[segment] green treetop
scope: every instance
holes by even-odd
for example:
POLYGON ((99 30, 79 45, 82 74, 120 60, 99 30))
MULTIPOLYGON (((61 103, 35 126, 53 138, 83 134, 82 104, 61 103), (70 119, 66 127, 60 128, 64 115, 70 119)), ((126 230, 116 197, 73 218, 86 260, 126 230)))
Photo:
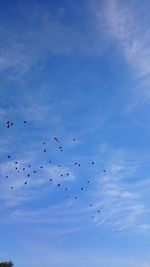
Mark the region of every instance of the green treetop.
POLYGON ((12 267, 13 265, 14 264, 10 261, 8 262, 2 262, 0 263, 0 267, 12 267))

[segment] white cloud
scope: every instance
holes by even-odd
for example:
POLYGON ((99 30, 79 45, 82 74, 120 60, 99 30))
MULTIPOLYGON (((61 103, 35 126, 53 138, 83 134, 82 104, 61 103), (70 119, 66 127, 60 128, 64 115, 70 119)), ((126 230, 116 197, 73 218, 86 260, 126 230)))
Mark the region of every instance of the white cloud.
POLYGON ((95 10, 95 14, 97 22, 97 27, 103 23, 103 30, 105 33, 107 39, 110 44, 110 40, 115 43, 120 58, 121 54, 122 54, 127 63, 130 68, 131 77, 135 79, 135 84, 130 86, 129 90, 132 95, 133 92, 132 98, 125 109, 125 113, 133 111, 137 106, 142 105, 150 101, 150 81, 149 77, 150 71, 150 41, 149 18, 149 14, 145 4, 140 2, 137 3, 133 1, 133 2, 118 0, 106 0, 101 8, 100 2, 98 0, 100 9, 97 4, 95 10))
POLYGON ((122 1, 116 0, 107 1, 107 3, 105 11, 106 25, 109 32, 112 37, 117 41, 121 48, 127 60, 131 65, 137 72, 137 74, 141 77, 149 75, 150 71, 150 37, 148 23, 148 21, 146 26, 142 20, 143 19, 139 19, 139 14, 138 9, 141 7, 135 8, 137 7, 130 4, 122 1))
POLYGON ((43 195, 47 194, 51 194, 56 189, 56 185, 60 182, 62 187, 65 182, 70 183, 74 182, 75 178, 74 174, 68 167, 62 166, 59 169, 58 166, 53 164, 48 164, 50 165, 45 164, 43 169, 40 168, 40 165, 36 161, 36 157, 33 151, 29 158, 29 153, 27 158, 18 160, 17 166, 19 171, 19 173, 15 170, 15 166, 14 161, 10 161, 0 164, 1 183, 0 194, 0 198, 3 203, 4 207, 21 206, 25 202, 31 201, 35 199, 40 199, 43 195), (33 169, 31 165, 32 169, 28 169, 28 165, 32 158, 32 160, 34 165, 36 170, 36 174, 33 174, 33 169), (23 167, 27 167, 25 171, 22 171, 23 167), (30 174, 30 177, 27 177, 28 173, 30 174), (49 181, 50 178, 52 178, 52 182, 49 181), (65 175, 69 172, 69 176, 65 175), (59 175, 63 174, 63 178, 59 175), (25 185, 25 181, 28 183, 25 185), (5 177, 8 176, 8 178, 5 177), (13 189, 10 188, 13 187, 13 189))
POLYGON ((106 170, 108 170, 103 175, 97 176, 96 183, 96 187, 94 192, 93 190, 93 200, 95 203, 95 215, 94 222, 99 225, 113 229, 119 231, 133 230, 134 231, 146 231, 150 228, 149 219, 148 220, 150 211, 146 201, 145 200, 145 196, 149 194, 149 190, 147 190, 147 183, 149 184, 149 180, 147 181, 147 179, 142 177, 142 183, 135 179, 139 169, 137 163, 130 162, 129 155, 127 159, 118 154, 117 159, 114 151, 114 158, 110 159, 108 162, 106 170), (101 210, 101 214, 96 214, 96 208, 101 210))

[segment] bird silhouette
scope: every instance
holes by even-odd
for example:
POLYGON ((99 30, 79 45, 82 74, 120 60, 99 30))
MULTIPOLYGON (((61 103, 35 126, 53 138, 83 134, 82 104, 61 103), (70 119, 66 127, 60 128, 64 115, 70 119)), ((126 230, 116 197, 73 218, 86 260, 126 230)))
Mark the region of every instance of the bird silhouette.
MULTIPOLYGON (((52 183, 48 186, 50 187, 54 186, 54 187, 57 192, 57 188, 59 188, 58 191, 59 195, 64 194, 67 196, 64 196, 64 197, 77 200, 78 199, 80 199, 81 194, 84 199, 84 195, 89 188, 90 187, 85 185, 90 183, 92 182, 90 178, 86 178, 82 184, 78 186, 78 193, 74 193, 74 195, 71 193, 72 189, 66 181, 69 180, 69 179, 66 178, 71 174, 71 171, 69 174, 69 168, 65 173, 63 170, 63 163, 57 158, 58 166, 56 162, 55 166, 59 168, 60 168, 58 174, 58 175, 60 179, 56 182, 53 183, 54 179, 50 178, 47 180, 52 183), (62 179, 60 177, 65 177, 63 178, 62 179), (69 195, 67 195, 68 191, 69 195)), ((30 161, 27 166, 22 168, 23 172, 26 168, 27 172, 28 173, 24 172, 24 174, 26 177, 22 184, 26 185, 29 184, 30 179, 26 178, 31 176, 32 178, 32 174, 38 172, 40 169, 47 168, 47 166, 42 160, 41 162, 41 166, 39 165, 35 167, 35 169, 32 168, 32 162, 30 161), (27 168, 31 168, 30 170, 27 168)), ((62 142, 56 137, 54 137, 53 141, 56 147, 56 151, 57 155, 59 155, 59 151, 63 151, 65 147, 64 146, 62 142)), ((15 169, 19 173, 20 166, 21 164, 19 160, 18 161, 14 161, 12 168, 13 172, 16 173, 15 169)), ((77 166, 82 168, 77 169, 82 171, 83 164, 85 166, 78 158, 75 159, 78 161, 74 161, 71 163, 77 166)), ((48 143, 44 141, 40 144, 42 144, 42 151, 44 152, 48 151, 49 153, 48 146, 45 144, 49 144, 48 143)), ((92 214, 92 219, 97 218, 98 214, 101 212, 98 208, 93 216, 92 214)), ((12 121, 8 121, 6 125, 6 122, 4 127, 9 127, 13 125, 14 124, 12 121)), ((94 206, 94 202, 92 205, 92 201, 88 201, 90 202, 86 204, 89 208, 90 207, 94 206)), ((13 158, 13 155, 11 151, 8 151, 12 154, 8 155, 6 153, 6 157, 11 158, 13 158)), ((96 165, 94 161, 91 160, 88 164, 93 165, 92 169, 94 168, 94 164, 96 165)), ((105 173, 107 171, 106 170, 102 168, 101 172, 105 173)), ((52 163, 53 161, 53 157, 52 160, 48 160, 47 163, 52 163)), ((4 176, 5 179, 9 178, 9 172, 8 175, 4 176)), ((15 185, 8 188, 15 189, 15 185)), ((53 165, 49 165, 49 169, 53 167, 53 165)), ((17 175, 21 177, 21 173, 23 176, 23 174, 20 170, 20 175, 17 175)), ((72 138, 73 141, 76 141, 76 138, 72 138)), ((22 122, 26 123, 26 120, 22 122)), ((77 201, 73 201, 77 203, 79 200, 77 201)), ((46 152, 45 157, 47 154, 46 152)))

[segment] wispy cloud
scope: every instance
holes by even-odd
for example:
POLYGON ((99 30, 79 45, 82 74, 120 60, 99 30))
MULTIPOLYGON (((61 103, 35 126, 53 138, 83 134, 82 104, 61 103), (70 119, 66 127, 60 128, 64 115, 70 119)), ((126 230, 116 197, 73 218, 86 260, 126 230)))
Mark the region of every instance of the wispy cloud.
POLYGON ((150 71, 150 42, 149 19, 149 15, 145 7, 144 3, 139 5, 138 2, 132 2, 128 3, 120 0, 109 0, 105 2, 102 8, 95 10, 97 21, 97 25, 102 23, 102 17, 103 19, 103 30, 104 30, 109 42, 114 42, 118 51, 119 55, 122 55, 128 64, 131 75, 135 80, 135 84, 130 87, 130 92, 133 92, 133 96, 132 103, 129 103, 126 109, 127 113, 131 111, 136 107, 150 100, 150 93, 149 89, 150 81, 149 77, 150 71))
POLYGON ((145 196, 149 194, 146 189, 147 187, 147 182, 149 185, 149 179, 144 178, 140 173, 141 179, 137 180, 134 178, 136 177, 140 167, 137 163, 130 162, 129 156, 128 154, 128 159, 122 156, 122 153, 116 157, 114 151, 114 158, 108 161, 108 164, 106 168, 107 172, 102 175, 96 177, 96 188, 94 193, 93 191, 93 200, 95 203, 95 208, 101 210, 101 214, 95 214, 94 222, 99 225, 113 229, 119 231, 133 230, 134 231, 147 231, 150 227, 148 220, 150 211, 148 206, 145 200, 145 196), (140 182, 142 185, 140 186, 140 182))
POLYGON ((33 152, 29 157, 29 153, 27 158, 22 159, 18 160, 17 167, 19 171, 15 170, 15 166, 14 161, 8 161, 0 164, 1 184, 0 194, 0 198, 3 203, 4 207, 8 206, 10 207, 17 206, 21 206, 22 203, 34 200, 35 198, 41 199, 42 195, 49 194, 56 190, 57 184, 61 182, 61 187, 65 182, 70 183, 74 182, 75 178, 74 172, 64 165, 59 168, 54 164, 44 164, 44 167, 41 169, 37 158, 33 152), (28 169, 28 165, 32 158, 33 162, 36 171, 35 175, 33 172, 34 170, 31 165, 32 170, 28 169), (50 178, 52 178, 52 182, 49 181, 50 178), (25 166, 26 170, 22 171, 25 166), (65 175, 69 172, 69 176, 65 175), (30 177, 28 177, 28 173, 30 173, 30 177), (24 183, 27 181, 26 186, 24 183), (63 179, 61 176, 62 173, 63 179), (13 187, 13 189, 10 188, 13 187))
POLYGON ((117 0, 107 1, 105 12, 106 22, 107 27, 110 34, 114 40, 116 40, 120 46, 127 60, 131 65, 137 72, 137 74, 141 77, 148 75, 150 72, 150 47, 149 49, 150 42, 148 20, 143 21, 139 19, 141 13, 139 9, 136 5, 128 4, 128 6, 125 2, 117 0))

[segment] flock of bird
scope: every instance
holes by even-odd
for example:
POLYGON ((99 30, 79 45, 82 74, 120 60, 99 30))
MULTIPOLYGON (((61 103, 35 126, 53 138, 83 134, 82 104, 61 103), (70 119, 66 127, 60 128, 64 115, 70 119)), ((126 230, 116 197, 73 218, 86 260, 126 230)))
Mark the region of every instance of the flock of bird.
MULTIPOLYGON (((33 169, 30 163, 28 166, 20 168, 20 166, 19 161, 14 161, 14 167, 13 167, 16 172, 21 173, 23 170, 23 173, 25 173, 26 180, 24 181, 24 185, 27 185, 30 181, 31 180, 27 178, 29 178, 33 175, 31 174, 36 174, 39 170, 44 168, 44 165, 40 165, 37 169, 33 169)), ((65 151, 64 150, 63 146, 58 138, 59 137, 54 137, 53 140, 58 146, 59 151, 61 152, 65 151)), ((54 184, 60 189, 63 184, 63 179, 61 179, 61 182, 56 183, 55 179, 51 178, 49 178, 49 182, 53 183, 54 184)), ((6 127, 9 128, 13 126, 14 126, 14 122, 10 121, 7 121, 6 123, 6 127)), ((46 142, 43 142, 43 147, 42 145, 43 153, 47 153, 46 142)), ((60 177, 67 177, 71 174, 68 172, 64 173, 60 173, 60 177)), ((13 157, 14 159, 13 155, 9 154, 7 157, 12 163, 13 157)), ((81 167, 81 163, 79 162, 74 162, 73 164, 78 167, 81 167)), ((80 192, 83 192, 86 187, 87 186, 81 186, 80 188, 80 192)), ((68 186, 67 185, 64 189, 66 193, 69 193, 68 192, 69 190, 68 186)), ((91 182, 91 180, 87 180, 85 185, 89 185, 91 182)), ((92 167, 93 166, 95 165, 95 162, 93 161, 90 163, 92 167)), ((89 203, 89 207, 93 207, 94 205, 93 203, 89 203)), ((12 190, 16 189, 15 188, 13 185, 9 188, 12 190)), ((98 215, 101 211, 102 210, 98 209, 96 211, 98 215)), ((76 200, 80 197, 78 196, 77 196, 72 197, 76 200)), ((76 138, 72 138, 72 142, 76 142, 76 138)), ((25 119, 22 123, 27 124, 27 122, 25 119)), ((6 175, 5 178, 8 179, 10 175, 6 175)), ((66 196, 66 198, 70 198, 70 195, 68 194, 66 196)), ((61 164, 57 165, 58 168, 61 168, 61 164)), ((52 160, 49 160, 50 165, 51 163, 53 164, 52 160)), ((107 172, 106 171, 104 168, 103 173, 107 172)), ((95 216, 96 215, 92 215, 93 220, 95 216)))

